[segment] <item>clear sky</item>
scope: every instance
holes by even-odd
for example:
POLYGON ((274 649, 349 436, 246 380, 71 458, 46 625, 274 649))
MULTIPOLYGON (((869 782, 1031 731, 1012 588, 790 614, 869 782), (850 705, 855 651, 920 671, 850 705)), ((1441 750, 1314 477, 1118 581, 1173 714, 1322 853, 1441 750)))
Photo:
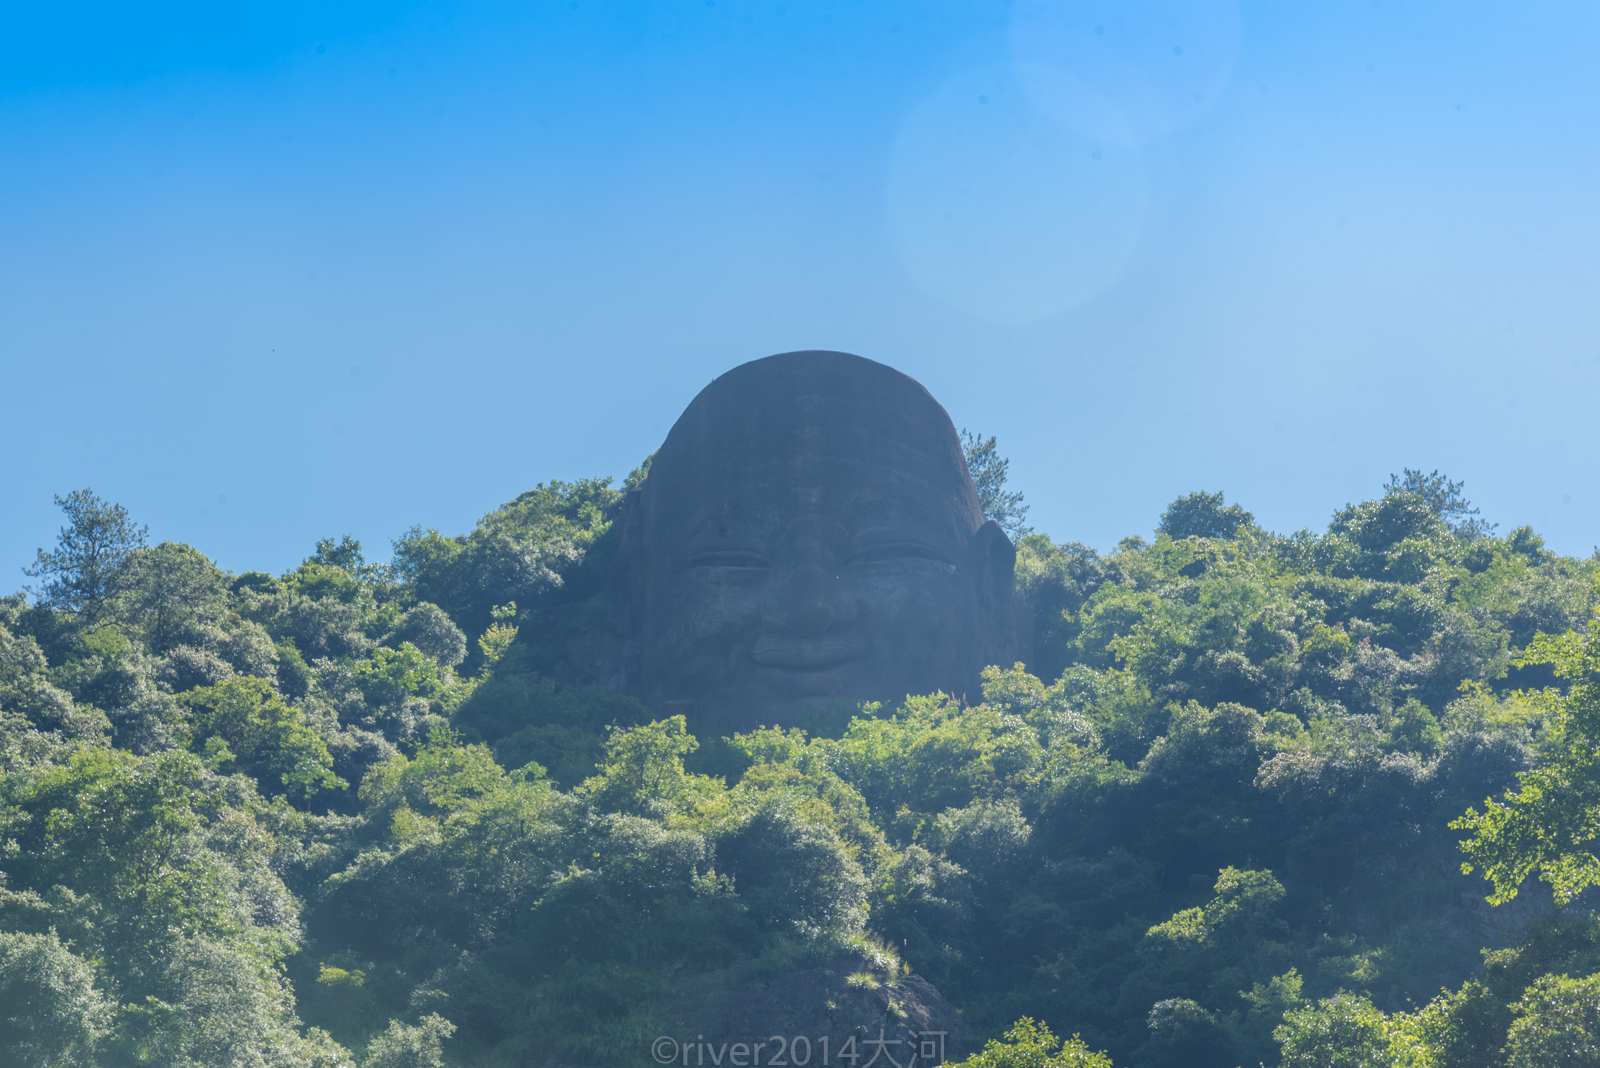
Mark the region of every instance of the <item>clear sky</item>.
POLYGON ((656 446, 694 392, 730 366, 780 350, 842 348, 894 365, 925 383, 959 425, 996 435, 1039 530, 1102 547, 1152 528, 1166 502, 1191 489, 1222 490, 1274 530, 1323 529, 1335 507, 1374 495, 1401 467, 1442 468, 1504 529, 1530 522, 1559 551, 1587 556, 1600 538, 1594 440, 1600 376, 1600 4, 1575 3, 963 0, 434 3, 178 3, 9 5, 0 45, 0 562, 5 590, 60 523, 51 497, 84 486, 125 505, 160 538, 192 543, 232 570, 292 567, 323 537, 353 532, 376 559, 412 523, 453 533, 537 481, 625 473, 656 446))

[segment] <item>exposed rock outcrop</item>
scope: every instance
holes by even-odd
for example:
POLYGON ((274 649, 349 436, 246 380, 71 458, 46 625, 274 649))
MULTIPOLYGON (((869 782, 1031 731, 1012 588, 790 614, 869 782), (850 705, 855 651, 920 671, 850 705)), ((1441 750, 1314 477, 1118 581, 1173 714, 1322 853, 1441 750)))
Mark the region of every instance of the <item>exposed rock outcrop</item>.
POLYGON ((926 1068, 964 1056, 964 1028, 959 1014, 932 985, 915 975, 901 975, 891 980, 880 970, 869 970, 862 962, 845 958, 826 965, 764 976, 749 965, 672 980, 672 991, 659 1011, 665 1025, 662 1041, 653 1052, 656 1062, 701 1068, 706 1066, 828 1068, 842 1064, 858 1068, 926 1068))

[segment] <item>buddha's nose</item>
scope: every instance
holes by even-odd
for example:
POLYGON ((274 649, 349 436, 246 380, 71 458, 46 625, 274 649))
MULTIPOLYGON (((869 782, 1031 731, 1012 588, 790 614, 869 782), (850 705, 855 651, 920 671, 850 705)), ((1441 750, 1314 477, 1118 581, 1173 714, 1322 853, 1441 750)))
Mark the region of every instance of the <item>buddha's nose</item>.
POLYGON ((800 634, 820 634, 834 627, 854 621, 856 609, 855 601, 830 572, 815 562, 799 565, 768 599, 764 607, 764 617, 769 626, 800 634))

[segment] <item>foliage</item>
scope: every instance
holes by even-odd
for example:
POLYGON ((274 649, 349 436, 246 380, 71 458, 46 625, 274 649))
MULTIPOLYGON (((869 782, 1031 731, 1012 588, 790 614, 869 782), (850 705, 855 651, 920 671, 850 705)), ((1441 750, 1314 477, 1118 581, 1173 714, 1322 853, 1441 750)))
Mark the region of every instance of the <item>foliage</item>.
POLYGON ((1313 1006, 1291 1009, 1284 1016, 1284 1022, 1273 1034, 1282 1045, 1282 1065, 1287 1068, 1400 1068, 1414 1065, 1422 1068, 1428 1064, 1426 1050, 1410 1031, 1390 1020, 1366 998, 1340 993, 1313 1006))
POLYGON ((1163 512, 1157 531, 1175 540, 1191 537, 1232 539, 1242 527, 1254 526, 1254 517, 1238 505, 1224 506, 1224 494, 1197 491, 1178 498, 1163 512))
POLYGON ((236 761, 269 795, 284 792, 303 800, 321 790, 344 788, 347 784, 332 772, 332 758, 325 742, 306 723, 302 712, 283 702, 264 679, 249 677, 231 679, 212 687, 198 687, 183 694, 182 701, 192 711, 194 744, 214 767, 224 767, 236 761))
POLYGON ((362 1068, 439 1068, 443 1065, 442 1042, 456 1031, 455 1026, 434 1012, 422 1018, 417 1026, 408 1026, 397 1020, 391 1020, 387 1030, 373 1039, 362 1062, 362 1068))
POLYGON ((1420 495, 1437 516, 1447 523, 1457 535, 1469 539, 1492 534, 1496 526, 1480 519, 1480 511, 1460 495, 1465 483, 1453 481, 1436 470, 1425 476, 1420 469, 1405 468, 1401 477, 1392 475, 1386 488, 1420 495))
POLYGON ((320 539, 316 544, 316 549, 312 556, 308 558, 308 562, 327 566, 353 574, 360 573, 365 563, 364 554, 359 541, 348 534, 344 534, 337 543, 331 538, 320 539))
POLYGON ((1024 502, 1021 491, 1008 491, 1004 488, 1008 478, 1010 460, 998 454, 996 439, 992 436, 986 439, 963 428, 961 433, 966 463, 978 494, 980 505, 986 518, 999 524, 1013 541, 1033 532, 1024 522, 1029 508, 1024 502))
POLYGON ((1001 1040, 990 1040, 983 1050, 962 1061, 954 1062, 954 1068, 1112 1068, 1112 1061, 1105 1053, 1092 1051, 1075 1035, 1068 1039, 1057 1038, 1045 1024, 1037 1023, 1032 1018, 1024 1017, 1014 1023, 1001 1040))
POLYGON ((1510 1026, 1506 1048, 1508 1068, 1586 1068, 1600 1064, 1600 974, 1581 979, 1548 975, 1535 982, 1516 1006, 1518 1019, 1510 1026))
POLYGON ((1557 557, 1526 527, 1497 538, 1446 477, 1409 471, 1376 498, 1339 509, 1323 534, 1272 535, 1220 494, 1189 494, 1169 507, 1152 541, 1129 537, 1109 554, 1026 531, 992 439, 967 440, 990 451, 969 458, 1018 536, 1017 586, 1035 627, 1031 661, 988 668, 977 705, 936 694, 848 710, 823 734, 787 726, 717 739, 607 689, 575 660, 616 547, 623 494, 604 479, 545 484, 490 513, 466 536, 412 530, 389 565, 368 562, 354 538, 328 539, 286 574, 229 574, 189 545, 144 544, 126 513, 86 493, 72 497, 49 591, 0 599, 0 1019, 11 1060, 43 1064, 482 1065, 639 1063, 679 976, 738 964, 762 975, 839 961, 863 988, 911 968, 961 1008, 985 1065, 1399 1064, 1475 1068, 1511 1063, 1587 1063, 1600 928, 1579 897, 1546 918, 1528 893, 1487 922, 1450 823, 1480 799, 1513 791, 1470 820, 1470 859, 1508 893, 1537 871, 1576 895, 1590 870, 1593 562, 1557 557))
POLYGON ((0 1032, 0 1048, 7 1050, 19 1068, 73 1068, 93 1065, 92 1052, 111 1027, 111 1006, 94 984, 94 970, 88 963, 73 955, 52 930, 42 935, 0 933, 0 1032))
POLYGON ((457 666, 466 658, 467 647, 465 635, 441 608, 423 601, 409 609, 400 619, 390 639, 403 647, 408 643, 434 660, 440 668, 448 670, 457 666))
POLYGON ((39 548, 34 565, 24 570, 27 575, 46 579, 41 591, 44 604, 94 623, 118 588, 121 568, 131 552, 143 545, 148 528, 134 525, 125 507, 107 502, 87 488, 54 499, 66 514, 68 523, 60 529, 56 550, 49 552, 39 548))
MULTIPOLYGON (((599 551, 593 566, 608 561, 614 539, 608 539, 623 496, 604 479, 543 483, 485 516, 470 535, 451 537, 415 526, 394 543, 394 574, 416 599, 440 605, 465 632, 481 634, 494 622, 493 607, 512 601, 528 604, 595 592, 588 584, 570 585, 591 553, 599 551)), ((591 566, 584 575, 588 580, 603 572, 603 567, 591 566)))
POLYGON ((245 780, 218 779, 188 753, 175 750, 143 758, 99 748, 76 751, 65 764, 13 770, 0 779, 0 812, 5 813, 7 855, 3 921, 22 932, 8 938, 8 976, 15 965, 47 981, 31 1008, 9 1026, 33 1028, 37 1037, 27 1040, 65 1064, 97 1044, 96 1063, 226 1064, 272 1051, 275 1065, 332 1064, 326 1040, 300 1031, 293 1012, 293 996, 278 967, 300 939, 294 900, 270 865, 278 846, 270 826, 282 821, 245 780), (105 1006, 117 1003, 114 1027, 105 1006))
POLYGON ((1553 743, 1543 765, 1519 775, 1519 788, 1500 802, 1488 798, 1481 816, 1474 807, 1453 825, 1474 835, 1462 845, 1470 860, 1464 871, 1480 865, 1495 887, 1491 900, 1500 903, 1513 899, 1526 878, 1535 873, 1552 886, 1557 902, 1565 904, 1588 887, 1600 884, 1600 860, 1591 847, 1600 832, 1600 649, 1600 611, 1590 619, 1587 633, 1537 637, 1517 661, 1518 666, 1551 665, 1557 678, 1568 681, 1566 693, 1552 687, 1525 697, 1544 718, 1553 743))
POLYGON ((119 615, 141 628, 146 645, 156 654, 165 654, 181 644, 191 643, 219 620, 225 609, 226 575, 200 553, 187 545, 163 542, 152 549, 135 549, 125 562, 119 615))
POLYGON ((696 739, 688 734, 682 715, 627 731, 615 731, 606 744, 604 761, 597 767, 601 774, 583 783, 581 789, 601 811, 640 814, 647 812, 681 814, 693 808, 712 786, 711 780, 685 773, 682 757, 699 747, 696 739))

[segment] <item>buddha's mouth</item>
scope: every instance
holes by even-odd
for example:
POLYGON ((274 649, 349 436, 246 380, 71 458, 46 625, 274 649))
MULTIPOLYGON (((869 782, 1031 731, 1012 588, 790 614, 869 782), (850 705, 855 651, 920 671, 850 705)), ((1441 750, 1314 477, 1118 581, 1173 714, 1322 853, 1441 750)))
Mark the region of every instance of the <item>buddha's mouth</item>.
POLYGON ((865 657, 870 651, 865 645, 833 638, 805 639, 770 634, 759 637, 752 647, 751 656, 758 664, 790 671, 819 671, 865 657))

